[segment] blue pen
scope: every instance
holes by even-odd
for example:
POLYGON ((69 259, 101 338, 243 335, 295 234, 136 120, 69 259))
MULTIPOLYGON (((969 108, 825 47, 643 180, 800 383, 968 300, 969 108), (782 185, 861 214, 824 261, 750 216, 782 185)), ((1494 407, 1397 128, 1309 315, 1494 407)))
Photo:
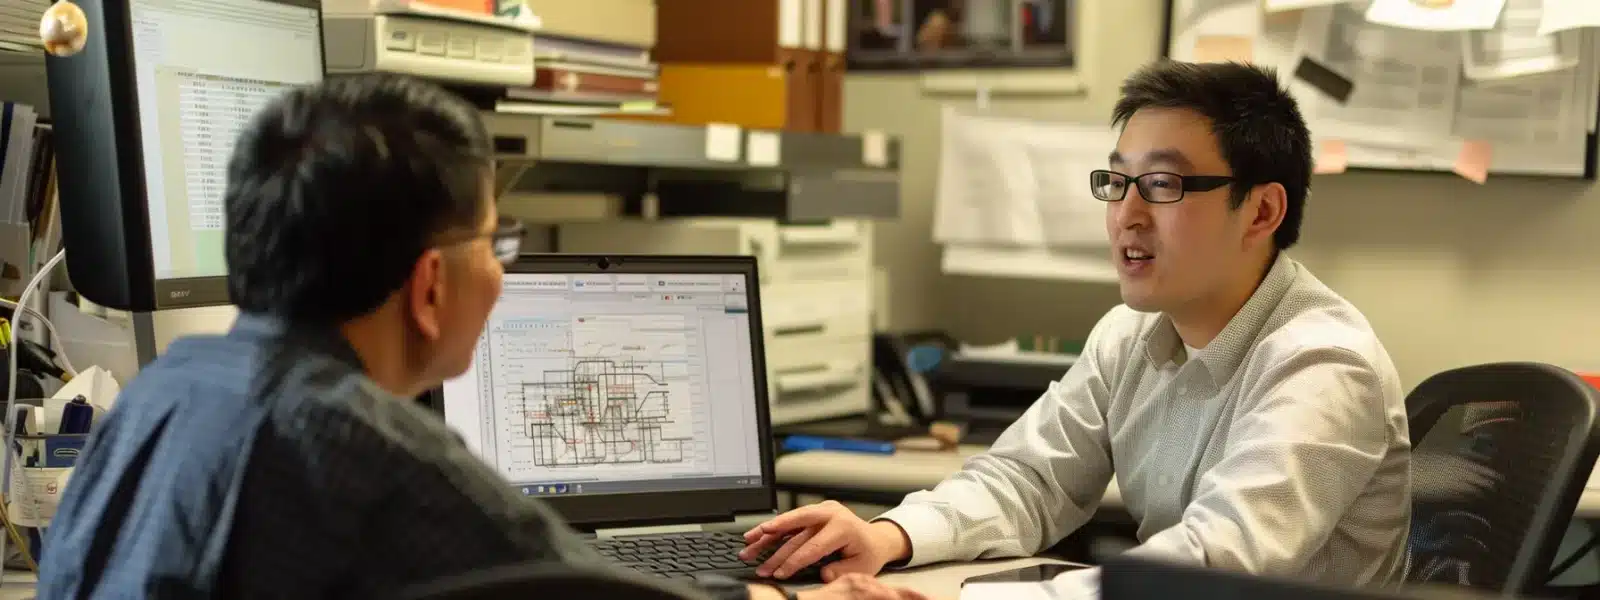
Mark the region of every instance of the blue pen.
POLYGON ((784 450, 794 452, 813 450, 831 450, 835 451, 880 454, 893 454, 895 450, 894 444, 890 442, 871 441, 815 436, 793 435, 786 438, 784 444, 784 450))

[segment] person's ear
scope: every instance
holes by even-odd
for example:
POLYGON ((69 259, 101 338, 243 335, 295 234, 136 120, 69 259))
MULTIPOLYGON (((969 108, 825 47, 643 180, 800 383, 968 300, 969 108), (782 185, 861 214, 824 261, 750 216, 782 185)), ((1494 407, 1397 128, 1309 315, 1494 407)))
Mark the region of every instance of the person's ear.
POLYGON ((441 251, 437 249, 426 250, 415 264, 407 288, 409 315, 420 333, 429 340, 436 340, 441 336, 447 271, 445 265, 446 261, 441 251))
POLYGON ((1249 192, 1242 207, 1245 221, 1245 232, 1244 241, 1248 244, 1262 242, 1271 243, 1273 236, 1285 217, 1287 208, 1287 191, 1281 184, 1274 182, 1256 186, 1249 192))

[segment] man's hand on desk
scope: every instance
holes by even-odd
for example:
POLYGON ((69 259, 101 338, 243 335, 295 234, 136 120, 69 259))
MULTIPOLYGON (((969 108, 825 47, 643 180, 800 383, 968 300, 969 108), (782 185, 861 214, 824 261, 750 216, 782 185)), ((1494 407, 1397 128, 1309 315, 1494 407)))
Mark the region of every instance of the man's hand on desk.
POLYGON ((837 551, 841 559, 822 568, 823 581, 831 582, 847 574, 873 575, 880 571, 885 564, 906 558, 910 553, 909 540, 899 526, 889 521, 867 522, 838 502, 827 501, 817 504, 798 508, 777 516, 745 533, 746 548, 739 556, 745 560, 753 560, 769 548, 782 542, 782 546, 757 568, 759 576, 784 579, 837 551))
MULTIPOLYGON (((798 600, 929 600, 926 596, 918 592, 889 586, 868 575, 850 573, 838 577, 826 585, 819 588, 800 591, 796 593, 798 600)), ((768 586, 752 587, 750 600, 783 600, 785 596, 775 588, 768 586)))

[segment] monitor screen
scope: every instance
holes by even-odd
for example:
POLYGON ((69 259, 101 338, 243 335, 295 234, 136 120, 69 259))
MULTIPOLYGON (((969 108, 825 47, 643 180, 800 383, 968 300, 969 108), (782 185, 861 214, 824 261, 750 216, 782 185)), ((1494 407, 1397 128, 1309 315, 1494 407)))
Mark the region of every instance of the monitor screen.
MULTIPOLYGON (((729 272, 507 272, 502 295, 487 324, 469 371, 442 386, 443 416, 473 450, 525 494, 546 497, 559 509, 564 498, 716 490, 755 490, 764 486, 765 386, 761 378, 759 323, 752 324, 753 273, 729 272)), ((657 516, 663 505, 639 504, 609 513, 610 521, 657 516)))
POLYGON ((324 74, 319 11, 315 3, 290 3, 262 0, 131 0, 130 8, 134 69, 154 276, 158 280, 224 277, 226 272, 223 248, 223 198, 226 168, 236 137, 260 108, 289 88, 319 82, 324 74))

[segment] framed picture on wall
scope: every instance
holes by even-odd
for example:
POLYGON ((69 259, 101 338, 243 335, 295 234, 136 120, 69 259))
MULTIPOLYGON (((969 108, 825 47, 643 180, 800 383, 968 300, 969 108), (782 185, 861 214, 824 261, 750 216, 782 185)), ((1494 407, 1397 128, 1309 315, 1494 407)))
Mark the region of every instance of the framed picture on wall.
POLYGON ((1033 67, 1063 68, 1075 66, 1075 42, 1072 35, 1072 19, 1076 0, 849 0, 852 9, 849 21, 850 38, 847 59, 850 70, 910 70, 1033 67))

